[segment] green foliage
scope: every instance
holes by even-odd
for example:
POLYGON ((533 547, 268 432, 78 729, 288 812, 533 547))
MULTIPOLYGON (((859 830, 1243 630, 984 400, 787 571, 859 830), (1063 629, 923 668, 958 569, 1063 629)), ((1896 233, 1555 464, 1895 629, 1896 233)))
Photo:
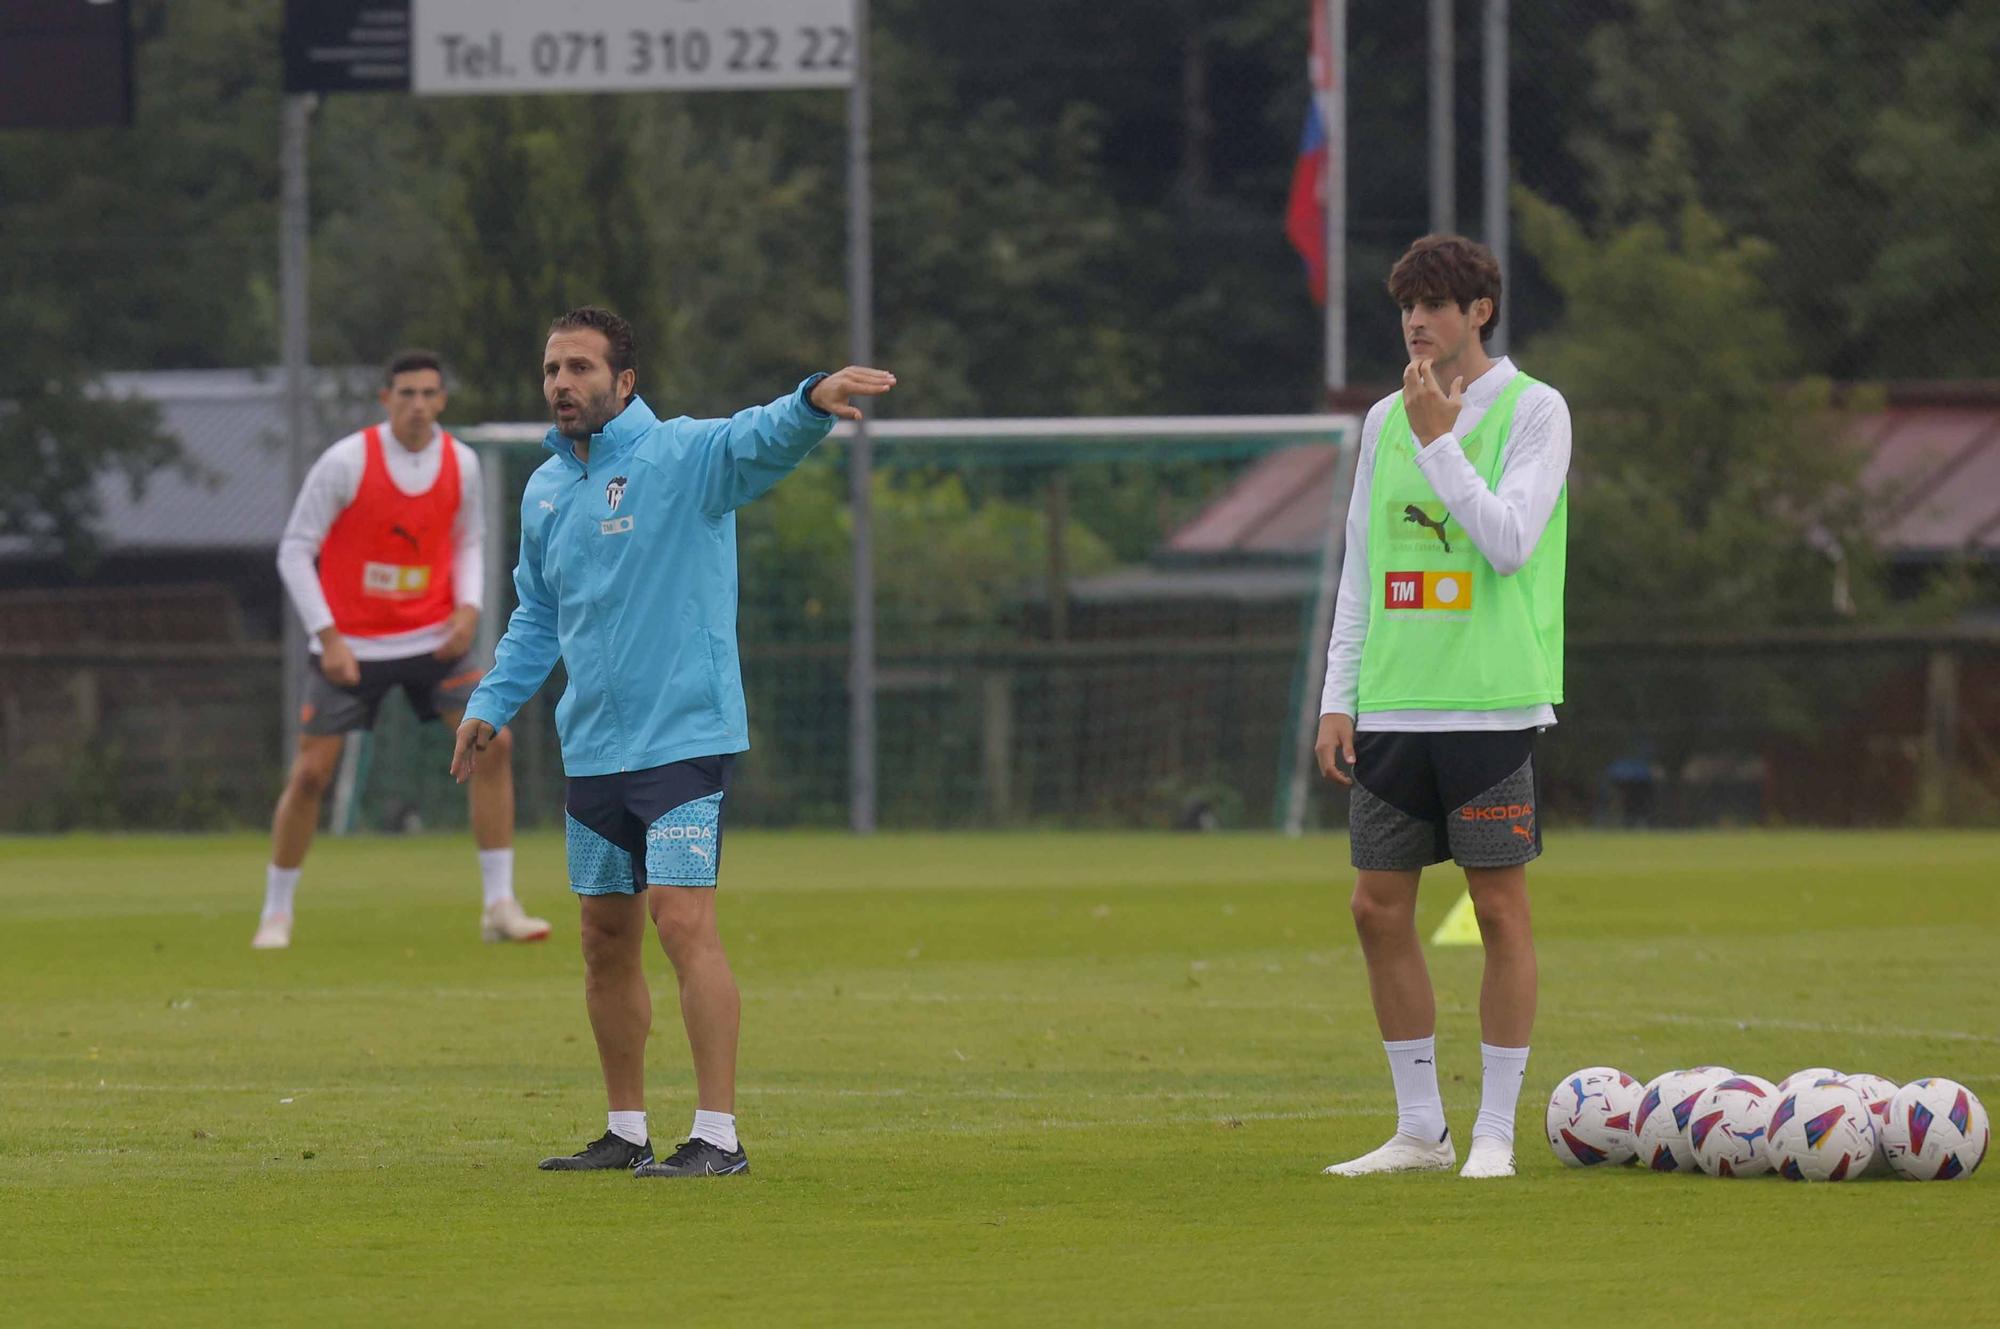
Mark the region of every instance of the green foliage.
MULTIPOLYGON (((1022 606, 1047 590, 1048 528, 1046 509, 997 497, 976 498, 962 472, 933 473, 883 470, 874 475, 873 496, 878 633, 883 644, 948 637, 1010 636, 1018 632, 1022 606)), ((850 618, 852 526, 846 503, 846 472, 830 460, 814 460, 738 516, 739 548, 746 591, 742 622, 745 635, 762 642, 792 639, 844 640, 850 618)), ((1064 528, 1065 565, 1072 577, 1102 572, 1116 561, 1110 549, 1075 512, 1064 528)))
POLYGON ((1538 374, 1561 386, 1576 417, 1570 544, 1570 621, 1581 632, 1756 629, 1835 622, 1834 560, 1845 560, 1858 600, 1876 602, 1867 574, 1871 556, 1856 482, 1861 461, 1824 380, 1797 377, 1798 353, 1763 276, 1771 247, 1729 235, 1712 215, 1688 203, 1671 226, 1641 220, 1593 236, 1566 212, 1524 191, 1517 196, 1522 240, 1564 297, 1565 319, 1526 355, 1538 374))
POLYGON ((180 443, 159 428, 157 408, 150 403, 111 398, 90 387, 74 364, 36 366, 35 359, 47 360, 50 348, 44 344, 41 355, 24 363, 0 365, 0 455, 8 459, 8 483, 0 489, 0 536, 24 536, 35 553, 60 556, 76 572, 88 571, 101 549, 99 478, 109 474, 123 479, 135 499, 142 496, 150 473, 183 457, 180 443), (49 377, 35 376, 36 367, 45 367, 49 377))
POLYGON ((1633 0, 1624 21, 1601 24, 1589 37, 1592 115, 1573 122, 1572 146, 1589 171, 1592 211, 1609 226, 1647 218, 1671 227, 1680 208, 1698 198, 1734 233, 1760 237, 1772 246, 1766 266, 1770 297, 1787 314, 1799 366, 1835 376, 1984 377, 1994 373, 1996 344, 1982 312, 1994 293, 1994 204, 2000 201, 2000 152, 1992 144, 2000 23, 1990 5, 1958 2, 1829 5, 1815 0, 1633 0))
POLYGON ((1874 111, 1858 169, 1882 197, 1882 242, 1855 297, 1856 316, 1877 332, 1883 371, 1911 376, 2000 376, 2000 341, 1993 333, 1992 311, 2000 302, 2000 134, 2000 6, 1970 5, 1909 53, 1900 68, 1896 96, 1874 111))

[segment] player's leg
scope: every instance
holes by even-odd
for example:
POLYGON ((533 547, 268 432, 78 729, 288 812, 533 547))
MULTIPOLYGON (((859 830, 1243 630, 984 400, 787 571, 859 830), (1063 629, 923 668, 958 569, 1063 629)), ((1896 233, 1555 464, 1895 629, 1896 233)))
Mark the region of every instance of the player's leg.
POLYGON ((283 791, 277 802, 272 821, 272 844, 264 903, 253 947, 259 949, 281 949, 289 946, 296 886, 319 819, 325 793, 331 784, 341 755, 344 740, 340 734, 303 733, 283 791))
POLYGON ((580 929, 585 968, 586 1007, 599 1053, 609 1109, 615 1112, 644 1112, 644 1044, 651 1030, 652 1004, 643 966, 644 940, 647 929, 645 902, 639 894, 607 894, 581 898, 580 929))
MULTIPOLYGON (((503 726, 489 744, 466 787, 482 885, 481 936, 486 941, 532 942, 546 939, 550 932, 548 920, 527 916, 514 894, 514 848, 515 798, 511 731, 503 726)), ((455 732, 462 720, 464 708, 483 673, 468 656, 448 663, 424 656, 416 663, 422 672, 405 687, 419 719, 440 718, 449 732, 455 732)))
POLYGON ((1460 792, 1477 788, 1477 793, 1456 803, 1450 823, 1453 855, 1463 867, 1485 950, 1481 993, 1482 1093, 1464 1176, 1478 1178, 1506 1177, 1514 1174, 1513 1148, 1518 1100, 1525 1073, 1537 1000, 1538 978, 1525 867, 1541 850, 1533 756, 1533 731, 1441 736, 1453 749, 1445 761, 1460 792))
POLYGON ((741 1001, 717 928, 716 887, 722 843, 722 812, 729 759, 704 757, 646 774, 655 784, 645 812, 666 808, 650 818, 647 840, 648 903, 659 940, 673 966, 697 1084, 697 1108, 687 1140, 670 1156, 637 1171, 642 1176, 740 1175, 748 1171, 747 1156, 737 1135, 734 1098, 741 1001))
POLYGON ((346 733, 371 729, 381 701, 393 683, 387 671, 377 662, 361 662, 359 681, 351 687, 334 684, 323 674, 319 657, 312 657, 305 679, 300 718, 300 745, 273 816, 272 857, 267 869, 266 901, 253 946, 259 949, 279 949, 289 946, 293 910, 292 899, 305 857, 317 826, 325 791, 332 784, 346 733))
POLYGON ((1422 868, 1442 859, 1444 834, 1423 734, 1358 734, 1355 769, 1357 783, 1350 800, 1351 850, 1358 877, 1350 906, 1368 973, 1371 998, 1397 1098, 1397 1132, 1387 1143, 1365 1155, 1325 1169, 1332 1175, 1447 1169, 1457 1160, 1445 1121, 1436 1072, 1435 1002, 1414 914, 1422 868))
POLYGON ((285 786, 276 805, 272 826, 271 864, 282 869, 300 869, 317 829, 326 791, 330 787, 343 750, 343 735, 302 734, 285 786))
POLYGON ((569 782, 567 829, 568 864, 572 890, 580 897, 580 941, 585 964, 585 1004, 599 1055, 609 1110, 606 1133, 573 1156, 543 1159, 542 1170, 627 1170, 653 1160, 644 1110, 644 1056, 653 1011, 642 960, 648 921, 636 864, 643 861, 643 840, 618 808, 619 776, 576 778, 569 782))
POLYGON ((748 1172, 748 1161, 736 1132, 734 1101, 741 1004, 739 992, 716 925, 716 891, 699 887, 662 886, 647 892, 657 933, 676 973, 681 1010, 696 1077, 697 1108, 687 1143, 675 1155, 639 1172, 646 1176, 725 1175, 748 1172))

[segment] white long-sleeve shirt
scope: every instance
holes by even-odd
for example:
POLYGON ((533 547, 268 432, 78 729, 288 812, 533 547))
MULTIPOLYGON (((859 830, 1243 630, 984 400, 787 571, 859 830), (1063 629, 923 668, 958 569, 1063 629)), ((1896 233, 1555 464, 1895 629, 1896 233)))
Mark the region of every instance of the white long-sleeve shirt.
MULTIPOLYGON (((332 524, 357 496, 367 462, 364 431, 357 431, 331 445, 308 471, 279 544, 277 564, 284 585, 303 624, 313 653, 322 650, 316 635, 335 621, 319 581, 316 560, 332 524)), ((479 609, 483 605, 483 524, 479 461, 473 449, 453 439, 462 492, 453 530, 453 583, 455 604, 479 609)), ((391 483, 406 496, 427 493, 438 481, 443 459, 443 431, 435 428, 430 442, 413 452, 397 441, 386 422, 380 425, 384 463, 391 483)), ((371 637, 346 636, 357 660, 372 661, 407 658, 437 650, 450 636, 450 620, 410 632, 371 637)))
MULTIPOLYGON (((1477 426, 1519 369, 1504 356, 1464 390, 1464 404, 1454 428, 1424 448, 1411 438, 1417 463, 1436 494, 1483 557, 1504 577, 1526 565, 1542 536, 1566 482, 1572 442, 1569 409, 1559 392, 1545 384, 1530 385, 1517 401, 1497 489, 1489 488, 1465 456, 1458 440, 1477 426)), ((1359 676, 1374 581, 1367 561, 1374 453, 1394 398, 1393 394, 1372 406, 1363 425, 1355 484, 1346 520, 1345 556, 1329 647, 1320 714, 1340 713, 1355 717, 1357 731, 1495 731, 1545 727, 1556 723, 1550 704, 1482 711, 1396 710, 1357 714, 1359 676)))

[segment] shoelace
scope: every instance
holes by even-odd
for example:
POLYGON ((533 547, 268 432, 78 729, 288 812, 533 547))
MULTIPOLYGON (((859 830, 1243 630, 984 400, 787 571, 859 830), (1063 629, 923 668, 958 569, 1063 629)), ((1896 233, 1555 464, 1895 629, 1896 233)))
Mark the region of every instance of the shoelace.
POLYGON ((670 1166, 691 1163, 701 1152, 704 1146, 714 1148, 698 1138, 690 1138, 679 1145, 666 1162, 670 1166))

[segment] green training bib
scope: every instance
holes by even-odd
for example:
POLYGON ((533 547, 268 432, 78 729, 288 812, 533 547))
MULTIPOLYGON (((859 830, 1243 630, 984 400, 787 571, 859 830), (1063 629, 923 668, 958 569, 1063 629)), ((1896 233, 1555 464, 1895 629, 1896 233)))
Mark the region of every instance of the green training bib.
MULTIPOLYGON (((1444 507, 1416 462, 1415 445, 1400 392, 1377 439, 1371 485, 1367 550, 1372 586, 1358 690, 1357 710, 1494 710, 1563 701, 1563 594, 1566 571, 1567 485, 1559 496, 1546 528, 1525 566, 1509 577, 1498 574, 1444 507)), ((1497 490, 1518 398, 1535 380, 1518 371, 1474 430, 1460 441, 1464 454, 1489 487, 1497 490)))

